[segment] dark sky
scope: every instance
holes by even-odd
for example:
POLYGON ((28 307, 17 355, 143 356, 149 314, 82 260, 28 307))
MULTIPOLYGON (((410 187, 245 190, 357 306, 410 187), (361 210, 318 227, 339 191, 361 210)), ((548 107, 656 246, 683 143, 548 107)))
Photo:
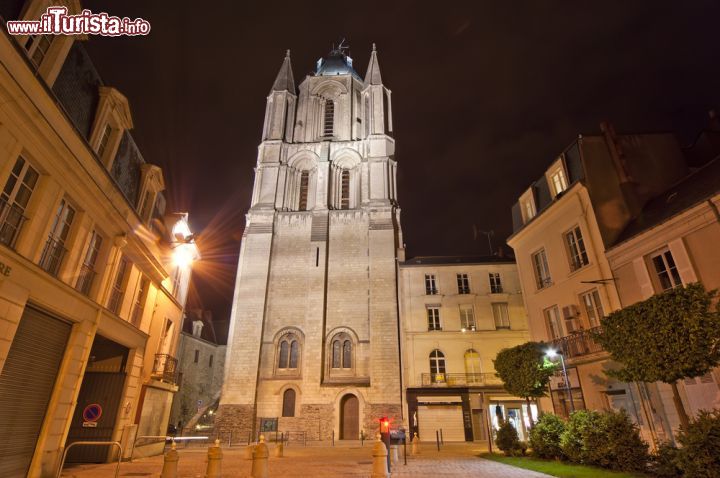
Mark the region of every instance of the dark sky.
POLYGON ((135 126, 133 134, 147 160, 163 167, 172 209, 189 211, 204 258, 195 275, 199 293, 194 299, 213 309, 218 320, 228 316, 240 237, 249 202, 266 98, 288 47, 298 84, 338 39, 346 38, 358 72, 364 76, 372 42, 377 43, 383 81, 392 91, 402 224, 409 255, 486 254, 487 240, 473 241, 473 223, 481 230, 494 230, 496 247, 511 233, 510 208, 518 196, 579 133, 597 133, 600 120, 611 119, 619 132, 680 130, 685 141, 704 124, 707 110, 720 105, 719 0, 665 1, 652 0, 594 1, 536 0, 444 2, 410 1, 360 2, 274 1, 254 2, 234 1, 212 2, 125 0, 121 2, 86 0, 82 4, 93 11, 149 19, 153 30, 147 38, 92 38, 86 44, 106 84, 117 87, 130 101, 135 126))

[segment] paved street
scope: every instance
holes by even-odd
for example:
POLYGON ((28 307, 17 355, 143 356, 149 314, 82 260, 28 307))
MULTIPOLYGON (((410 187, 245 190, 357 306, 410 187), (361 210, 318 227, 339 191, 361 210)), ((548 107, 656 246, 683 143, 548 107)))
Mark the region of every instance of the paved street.
MULTIPOLYGON (((549 476, 477 458, 477 454, 486 451, 473 444, 448 444, 438 453, 432 445, 421 446, 421 455, 410 457, 408 448, 408 466, 402 464, 402 447, 400 451, 400 463, 392 468, 392 477, 467 477, 498 478, 537 478, 549 476)), ((295 446, 285 447, 285 458, 273 458, 273 445, 270 444, 269 477, 369 477, 371 470, 371 456, 372 444, 366 442, 364 448, 357 444, 329 447, 310 446, 306 447, 295 446)), ((179 476, 191 478, 203 477, 206 465, 206 448, 180 449, 179 476)), ((152 457, 121 464, 119 476, 124 477, 158 477, 162 468, 162 457, 152 457)), ((250 477, 251 461, 244 459, 243 449, 234 447, 224 450, 223 477, 250 477)), ((68 478, 92 478, 113 477, 114 466, 109 464, 99 465, 76 465, 67 467, 62 476, 68 478)))

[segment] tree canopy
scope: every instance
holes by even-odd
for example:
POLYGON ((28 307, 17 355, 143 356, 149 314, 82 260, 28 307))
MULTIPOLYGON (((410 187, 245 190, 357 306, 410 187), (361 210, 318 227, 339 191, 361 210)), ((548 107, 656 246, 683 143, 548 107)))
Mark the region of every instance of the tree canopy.
POLYGON ((519 397, 532 398, 545 396, 550 377, 554 374, 555 366, 544 358, 546 345, 540 342, 528 342, 514 347, 501 350, 494 361, 496 374, 504 383, 504 387, 508 393, 519 397))
POLYGON ((596 341, 621 365, 620 369, 607 371, 608 374, 626 382, 633 381, 653 382, 660 381, 671 384, 681 379, 703 375, 720 363, 720 312, 714 302, 717 291, 706 291, 702 284, 696 283, 672 289, 612 313, 601 321, 602 331, 593 335, 596 341))

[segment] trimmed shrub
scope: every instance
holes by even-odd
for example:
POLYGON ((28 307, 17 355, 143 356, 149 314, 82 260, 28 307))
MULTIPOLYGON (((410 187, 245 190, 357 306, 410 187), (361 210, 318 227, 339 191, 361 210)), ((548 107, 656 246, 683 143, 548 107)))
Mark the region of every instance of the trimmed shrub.
POLYGON ((540 458, 553 459, 563 458, 563 453, 560 444, 560 438, 566 427, 564 420, 553 414, 542 414, 537 422, 530 432, 529 444, 533 455, 540 458))
POLYGON ((640 437, 638 428, 630 419, 626 412, 599 412, 583 410, 572 414, 560 441, 562 452, 569 460, 577 463, 598 466, 615 470, 634 471, 645 470, 648 458, 647 451, 648 446, 640 437))
POLYGON ((720 410, 716 409, 711 412, 705 411, 700 411, 697 417, 691 421, 687 429, 682 429, 678 435, 677 440, 681 447, 678 453, 678 465, 686 478, 711 478, 720 476, 720 410))
POLYGON ((519 447, 519 443, 520 443, 518 434, 514 426, 508 421, 502 421, 496 435, 496 446, 508 456, 515 454, 519 447))
POLYGON ((649 465, 649 470, 655 478, 681 478, 683 475, 679 465, 679 456, 680 450, 670 443, 665 442, 659 445, 657 450, 650 456, 649 465))

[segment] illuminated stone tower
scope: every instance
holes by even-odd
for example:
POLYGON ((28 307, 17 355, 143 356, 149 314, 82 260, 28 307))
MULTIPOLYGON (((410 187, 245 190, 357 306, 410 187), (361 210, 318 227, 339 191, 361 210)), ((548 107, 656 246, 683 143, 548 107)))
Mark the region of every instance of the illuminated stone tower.
POLYGON ((329 439, 333 430, 337 439, 357 439, 361 429, 374 434, 379 416, 401 420, 401 384, 398 346, 397 259, 403 259, 400 211, 397 202, 395 148, 392 132, 391 92, 383 84, 374 45, 364 80, 353 70, 352 61, 339 47, 318 62, 315 73, 306 77, 296 91, 288 52, 268 96, 262 139, 259 149, 252 200, 241 245, 232 312, 225 381, 215 427, 245 433, 258 430, 263 418, 279 418, 279 431, 305 431, 309 439, 329 439))

